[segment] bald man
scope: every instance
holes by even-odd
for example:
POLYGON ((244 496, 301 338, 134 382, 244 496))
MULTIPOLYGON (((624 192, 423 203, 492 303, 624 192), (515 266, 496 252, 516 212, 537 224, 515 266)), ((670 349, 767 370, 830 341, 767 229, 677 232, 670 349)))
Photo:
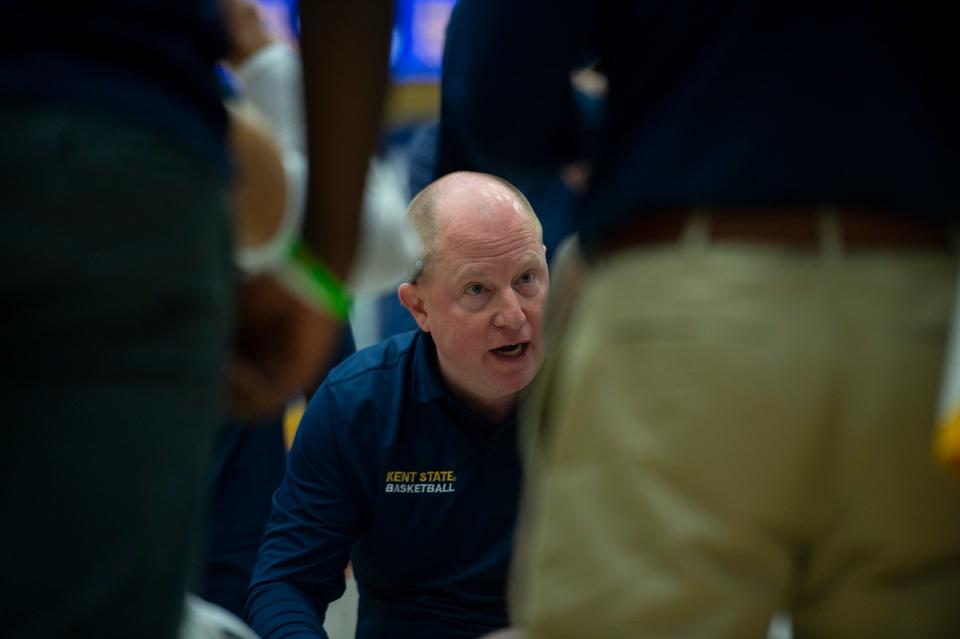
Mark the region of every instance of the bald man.
POLYGON ((344 569, 351 560, 360 593, 357 638, 472 638, 508 625, 505 592, 520 482, 515 423, 518 394, 532 381, 543 361, 541 323, 549 281, 540 224, 525 197, 506 181, 484 174, 455 172, 426 187, 412 202, 407 213, 425 248, 412 279, 398 288, 399 298, 420 327, 359 352, 332 371, 309 404, 289 456, 285 477, 277 493, 246 602, 246 617, 261 637, 326 637, 321 625, 327 606, 344 592, 344 569))

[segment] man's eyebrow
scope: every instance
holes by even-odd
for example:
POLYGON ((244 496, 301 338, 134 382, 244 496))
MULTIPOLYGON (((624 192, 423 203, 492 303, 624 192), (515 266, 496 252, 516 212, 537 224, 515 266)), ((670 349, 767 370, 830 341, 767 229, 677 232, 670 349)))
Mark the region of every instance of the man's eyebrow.
POLYGON ((525 255, 522 264, 522 268, 527 269, 534 268, 534 267, 538 268, 545 265, 544 259, 542 255, 536 252, 531 251, 525 255))

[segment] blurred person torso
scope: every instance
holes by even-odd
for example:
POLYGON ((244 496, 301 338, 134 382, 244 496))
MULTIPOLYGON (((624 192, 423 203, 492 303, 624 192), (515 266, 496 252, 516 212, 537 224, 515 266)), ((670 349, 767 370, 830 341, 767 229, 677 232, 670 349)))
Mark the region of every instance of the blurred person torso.
POLYGON ((941 74, 951 40, 949 19, 895 4, 813 2, 799 7, 763 2, 730 3, 534 2, 510 8, 510 19, 530 28, 505 30, 497 47, 481 47, 469 34, 475 24, 504 19, 505 4, 458 3, 464 19, 452 21, 444 65, 444 126, 453 143, 442 148, 444 168, 486 169, 507 177, 533 166, 559 167, 583 157, 582 132, 568 78, 571 69, 595 60, 608 79, 604 125, 597 143, 589 191, 574 223, 587 247, 604 241, 628 216, 704 203, 717 208, 762 208, 831 204, 901 213, 943 215, 960 205, 953 183, 960 137, 956 119, 957 93, 941 74), (472 95, 496 90, 512 97, 498 110, 473 105, 472 95), (507 78, 491 69, 512 68, 507 78))
POLYGON ((8 105, 65 107, 109 112, 126 119, 159 128, 196 151, 226 167, 225 135, 226 119, 213 66, 227 51, 227 39, 221 24, 220 9, 217 0, 103 0, 91 2, 36 2, 24 0, 4 0, 1 5, 5 16, 0 25, 0 98, 8 105))

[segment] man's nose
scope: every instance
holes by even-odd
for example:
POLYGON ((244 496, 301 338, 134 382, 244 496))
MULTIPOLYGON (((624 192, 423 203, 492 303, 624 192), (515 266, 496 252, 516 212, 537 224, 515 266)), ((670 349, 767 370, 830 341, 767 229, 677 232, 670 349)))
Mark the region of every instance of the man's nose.
POLYGON ((526 316, 520 301, 515 291, 510 289, 503 292, 494 316, 494 325, 499 328, 504 328, 512 330, 519 330, 523 325, 526 320, 526 316))

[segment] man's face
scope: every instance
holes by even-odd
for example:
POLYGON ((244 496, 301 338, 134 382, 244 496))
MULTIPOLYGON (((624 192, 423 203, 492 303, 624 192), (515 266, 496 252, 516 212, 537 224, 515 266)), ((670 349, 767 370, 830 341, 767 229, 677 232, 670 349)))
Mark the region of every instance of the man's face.
POLYGON ((502 195, 488 199, 482 212, 469 210, 469 201, 458 211, 440 216, 439 255, 427 267, 417 286, 423 305, 423 314, 414 313, 421 328, 431 334, 436 346, 441 372, 451 391, 479 410, 512 408, 518 393, 532 381, 543 361, 542 321, 549 280, 544 249, 537 229, 528 215, 512 196, 502 195))

